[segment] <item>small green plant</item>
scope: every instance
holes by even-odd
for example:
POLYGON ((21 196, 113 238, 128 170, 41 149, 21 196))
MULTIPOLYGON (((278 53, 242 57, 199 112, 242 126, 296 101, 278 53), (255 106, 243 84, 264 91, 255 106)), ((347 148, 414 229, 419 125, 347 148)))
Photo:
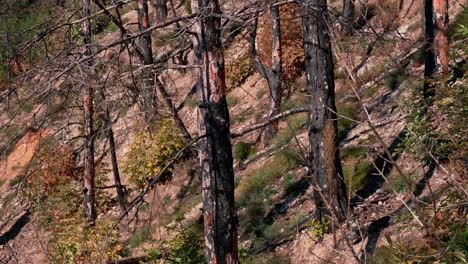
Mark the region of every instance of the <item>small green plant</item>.
POLYGON ((326 233, 330 230, 330 226, 331 222, 324 217, 323 216, 320 220, 314 219, 309 223, 305 226, 307 226, 309 235, 313 238, 317 240, 323 240, 324 237, 326 233))
POLYGON ((240 141, 233 145, 234 158, 238 160, 244 160, 254 153, 255 153, 255 150, 252 145, 243 141, 240 141))

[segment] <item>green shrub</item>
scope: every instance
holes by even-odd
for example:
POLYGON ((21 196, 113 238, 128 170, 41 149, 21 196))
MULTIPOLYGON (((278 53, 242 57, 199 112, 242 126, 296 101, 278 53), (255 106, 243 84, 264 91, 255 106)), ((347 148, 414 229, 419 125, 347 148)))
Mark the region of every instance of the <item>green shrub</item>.
MULTIPOLYGON (((169 119, 163 119, 156 127, 154 132, 150 133, 149 131, 141 131, 136 134, 135 141, 131 146, 128 154, 127 155, 127 160, 124 165, 124 170, 130 182, 134 183, 138 188, 143 189, 148 183, 150 181, 160 173, 168 161, 170 160, 184 147, 185 143, 182 137, 174 133, 173 125, 173 121, 169 119)), ((166 179, 172 175, 173 167, 169 167, 161 176, 160 180, 166 179)))
MULTIPOLYGON (((119 238, 119 230, 114 228, 113 227, 113 222, 108 220, 98 219, 94 226, 90 227, 86 224, 75 223, 71 224, 71 223, 61 226, 60 232, 57 232, 54 237, 49 242, 49 256, 53 261, 53 263, 94 263, 103 260, 109 260, 118 258, 122 255, 120 254, 121 248, 118 242, 119 238)), ((81 221, 79 222, 83 223, 86 221, 81 221)))
POLYGON ((244 160, 249 157, 249 156, 255 152, 255 150, 252 145, 243 141, 240 141, 235 144, 234 144, 233 148, 234 154, 234 158, 238 160, 244 160))
POLYGON ((391 90, 395 90, 404 80, 405 79, 405 75, 403 71, 399 70, 396 70, 389 73, 385 80, 385 84, 387 88, 391 90))
POLYGON ((205 259, 203 253, 204 245, 202 237, 202 231, 198 230, 193 226, 189 227, 185 227, 180 222, 184 219, 178 219, 175 227, 168 227, 167 230, 176 234, 168 240, 163 241, 159 247, 149 248, 143 248, 142 251, 148 255, 149 259, 142 263, 156 263, 179 264, 198 264, 205 263, 205 259))

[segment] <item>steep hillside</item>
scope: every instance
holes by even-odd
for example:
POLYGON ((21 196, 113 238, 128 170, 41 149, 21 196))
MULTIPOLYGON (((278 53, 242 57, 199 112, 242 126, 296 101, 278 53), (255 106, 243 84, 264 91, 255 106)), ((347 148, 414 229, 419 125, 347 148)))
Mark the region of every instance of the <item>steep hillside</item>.
MULTIPOLYGON (((339 224, 325 217, 317 218, 309 151, 309 127, 307 110, 311 101, 304 69, 301 11, 290 3, 280 9, 283 43, 283 98, 275 135, 266 145, 263 138, 267 124, 248 129, 269 120, 269 82, 256 69, 251 58, 251 16, 260 14, 256 43, 261 63, 272 68, 271 23, 266 1, 222 1, 223 21, 222 42, 224 49, 230 129, 234 162, 235 204, 238 228, 238 250, 241 263, 289 264, 320 263, 465 263, 468 255, 466 126, 467 104, 467 70, 468 9, 457 0, 449 1, 450 73, 442 78, 425 79, 424 4, 420 1, 392 1, 370 0, 356 4, 353 34, 343 34, 342 1, 329 1, 330 20, 335 82, 339 152, 346 188, 347 218, 339 224), (427 84, 438 92, 428 100, 422 93, 427 84)), ((113 18, 121 20, 125 33, 96 5, 92 4, 93 20, 92 48, 99 52, 87 65, 80 55, 86 45, 76 44, 83 39, 73 5, 34 1, 19 5, 9 4, 15 15, 0 14, 10 21, 0 33, 8 37, 15 24, 19 30, 15 44, 2 38, 2 74, 0 78, 1 130, 0 155, 0 263, 205 263, 202 184, 200 162, 197 146, 206 136, 201 134, 200 111, 204 106, 197 101, 196 87, 200 69, 193 48, 199 17, 193 15, 189 2, 169 3, 168 26, 151 32, 154 64, 143 64, 136 38, 123 42, 141 30, 136 2, 104 3, 113 18), (94 134, 96 173, 95 179, 97 220, 90 226, 83 212, 83 176, 86 169, 86 131, 83 125, 84 102, 81 90, 86 84, 94 88, 94 134), (145 114, 145 69, 153 69, 153 87, 163 86, 167 95, 157 91, 156 123, 149 124, 145 114), (126 198, 125 210, 119 203, 114 163, 118 166, 126 198), (69 26, 54 30, 44 27, 55 19, 69 26), (194 142, 185 139, 175 116, 180 118, 194 142), (28 58, 19 55, 7 61, 19 48, 32 51, 28 58), (34 48, 43 29, 50 35, 42 41, 48 44, 34 48), (116 144, 114 150, 107 133, 111 130, 116 144), (38 21, 32 21, 34 7, 38 9, 38 21), (20 33, 31 27, 31 35, 20 33), (122 4, 118 12, 110 7, 122 4), (110 157, 115 150, 117 162, 110 157), (87 67, 94 69, 87 77, 87 67)), ((156 5, 149 4, 150 25, 162 25, 156 22, 156 5)))

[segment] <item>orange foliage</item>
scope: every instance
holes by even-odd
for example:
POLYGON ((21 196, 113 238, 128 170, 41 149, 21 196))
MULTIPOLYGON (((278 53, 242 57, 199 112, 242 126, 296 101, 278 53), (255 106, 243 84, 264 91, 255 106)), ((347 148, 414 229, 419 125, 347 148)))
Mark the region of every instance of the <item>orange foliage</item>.
MULTIPOLYGON (((302 28, 299 7, 294 3, 283 5, 280 6, 281 26, 281 32, 282 50, 283 54, 282 58, 283 76, 283 81, 293 81, 301 75, 304 56, 303 49, 302 28)), ((271 66, 272 41, 271 30, 271 15, 267 13, 259 19, 258 46, 258 53, 263 64, 269 67, 271 66)))
POLYGON ((38 168, 29 178, 30 183, 31 182, 39 183, 42 191, 47 192, 53 187, 70 181, 80 179, 80 173, 77 168, 70 148, 66 146, 45 146, 38 150, 36 159, 38 168))

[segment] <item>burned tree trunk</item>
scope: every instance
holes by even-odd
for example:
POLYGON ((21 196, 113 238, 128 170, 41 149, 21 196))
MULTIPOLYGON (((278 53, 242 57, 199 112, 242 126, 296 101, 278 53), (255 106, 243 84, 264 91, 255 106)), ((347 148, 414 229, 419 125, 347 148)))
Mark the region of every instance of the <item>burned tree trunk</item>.
POLYGON ((115 144, 113 131, 111 123, 109 118, 109 114, 107 111, 106 121, 107 135, 109 142, 109 144, 111 160, 114 183, 116 187, 117 194, 117 198, 120 208, 122 212, 125 212, 126 208, 126 197, 125 192, 123 186, 121 182, 119 169, 118 166, 118 162, 115 149, 115 144))
POLYGON ((167 4, 167 0, 156 0, 156 22, 159 23, 164 21, 167 17, 168 13, 167 4))
MULTIPOLYGON (((94 223, 96 218, 95 197, 94 193, 95 189, 94 183, 95 177, 94 148, 93 110, 93 89, 91 85, 85 84, 83 88, 83 97, 84 119, 85 131, 84 154, 84 189, 83 191, 84 199, 85 217, 89 223, 94 223)), ((82 24, 83 37, 83 43, 85 47, 84 56, 89 56, 92 54, 91 43, 91 30, 90 19, 85 19, 82 24)), ((89 17, 91 13, 90 10, 90 0, 83 0, 83 17, 89 17)), ((83 78, 88 78, 91 73, 91 69, 87 69, 88 76, 83 76, 83 78)), ((86 65, 91 68, 91 63, 89 60, 86 65)))
MULTIPOLYGON (((157 114, 156 91, 154 88, 154 75, 151 68, 144 68, 142 71, 143 86, 141 92, 143 109, 146 122, 150 125, 155 123, 157 114)), ((150 32, 147 33, 138 38, 138 47, 137 52, 140 58, 144 65, 152 65, 154 61, 153 58, 151 34, 150 32)), ((149 20, 148 7, 147 0, 138 0, 138 23, 140 32, 150 27, 149 20)))
POLYGON ((199 20, 196 26, 197 35, 194 39, 195 63, 201 66, 197 83, 197 93, 199 108, 199 125, 200 135, 207 135, 198 144, 202 178, 203 210, 207 262, 213 264, 230 264, 239 263, 237 246, 237 219, 234 201, 234 179, 233 162, 230 138, 229 115, 226 99, 226 91, 223 48, 220 38, 220 8, 217 0, 192 0, 193 10, 203 10, 206 15, 199 20))
POLYGON ((346 194, 339 154, 338 144, 334 84, 334 69, 330 39, 327 24, 327 5, 326 0, 303 0, 301 4, 305 13, 303 17, 303 33, 307 89, 310 95, 308 129, 310 147, 309 152, 309 164, 315 189, 314 197, 317 208, 317 218, 325 217, 330 218, 334 215, 342 221, 346 215, 346 194))
POLYGON ((353 23, 354 19, 355 5, 355 0, 343 0, 343 29, 343 33, 346 35, 352 35, 353 33, 354 24, 353 23))
MULTIPOLYGON (((445 76, 449 72, 448 59, 448 49, 449 45, 448 36, 448 25, 449 21, 448 12, 448 0, 425 0, 425 36, 426 40, 425 49, 425 68, 424 75, 426 80, 428 80, 434 77, 438 77, 445 76)), ((433 95, 435 91, 431 91, 430 86, 428 81, 425 82, 424 91, 426 97, 433 95)))
MULTIPOLYGON (((271 67, 266 67, 261 61, 256 51, 256 38, 258 23, 258 12, 251 31, 249 40, 250 44, 250 52, 253 62, 255 68, 267 81, 270 93, 269 102, 269 107, 267 115, 267 120, 280 113, 281 102, 283 93, 282 80, 282 53, 281 34, 280 17, 279 6, 271 5, 270 9, 272 24, 271 28, 272 42, 271 67)), ((278 122, 275 122, 269 127, 265 129, 263 137, 263 145, 267 148, 278 129, 278 122)))

